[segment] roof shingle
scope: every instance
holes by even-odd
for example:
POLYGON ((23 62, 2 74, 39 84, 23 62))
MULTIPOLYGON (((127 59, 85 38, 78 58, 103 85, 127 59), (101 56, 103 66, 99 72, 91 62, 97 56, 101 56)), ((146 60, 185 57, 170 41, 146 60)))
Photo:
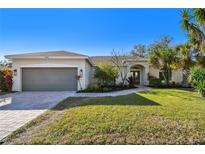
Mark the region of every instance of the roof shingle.
POLYGON ((7 55, 4 57, 8 58, 12 58, 16 57, 14 58, 23 57, 21 58, 26 57, 40 57, 44 56, 42 57, 47 57, 51 56, 52 58, 52 56, 56 57, 60 56, 59 57, 63 56, 76 57, 76 56, 81 57, 89 57, 86 55, 84 55, 73 52, 63 51, 50 51, 46 52, 39 52, 27 53, 21 54, 7 55))

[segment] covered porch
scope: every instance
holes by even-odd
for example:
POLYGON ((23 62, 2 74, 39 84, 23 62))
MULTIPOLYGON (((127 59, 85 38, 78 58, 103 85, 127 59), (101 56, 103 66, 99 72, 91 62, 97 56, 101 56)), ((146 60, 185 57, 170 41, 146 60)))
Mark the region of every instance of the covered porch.
POLYGON ((128 68, 129 74, 128 72, 128 77, 132 77, 134 81, 134 83, 136 86, 139 85, 148 85, 148 80, 149 66, 146 64, 135 63, 131 63, 128 68))

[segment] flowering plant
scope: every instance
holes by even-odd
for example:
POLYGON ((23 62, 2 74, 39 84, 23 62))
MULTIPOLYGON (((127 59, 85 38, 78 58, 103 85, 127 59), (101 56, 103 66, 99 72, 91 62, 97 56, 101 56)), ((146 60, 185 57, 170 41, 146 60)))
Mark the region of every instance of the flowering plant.
POLYGON ((12 83, 13 85, 12 76, 12 70, 7 68, 6 68, 2 70, 1 73, 2 74, 1 81, 2 79, 1 83, 1 85, 2 83, 1 88, 4 87, 4 88, 0 90, 7 91, 12 91, 12 83))

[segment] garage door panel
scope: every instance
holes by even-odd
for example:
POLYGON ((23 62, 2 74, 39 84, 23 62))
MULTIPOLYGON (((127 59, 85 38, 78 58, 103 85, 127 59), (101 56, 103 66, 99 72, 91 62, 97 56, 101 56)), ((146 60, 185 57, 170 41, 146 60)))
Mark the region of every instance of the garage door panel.
POLYGON ((22 71, 22 85, 23 91, 72 91, 70 90, 74 91, 77 90, 77 82, 76 78, 77 72, 77 68, 23 68, 22 71))

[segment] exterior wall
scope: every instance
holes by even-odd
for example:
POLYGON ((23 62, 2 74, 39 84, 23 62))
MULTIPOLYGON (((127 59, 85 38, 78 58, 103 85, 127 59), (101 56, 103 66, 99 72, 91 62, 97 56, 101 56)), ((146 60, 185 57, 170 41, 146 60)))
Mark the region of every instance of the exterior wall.
MULTIPOLYGON (((50 68, 55 67, 53 68, 60 67, 70 67, 77 68, 79 74, 81 69, 83 70, 84 74, 82 78, 80 79, 82 88, 86 88, 89 77, 86 69, 89 69, 89 67, 85 65, 85 59, 78 59, 80 60, 72 59, 13 59, 12 62, 13 62, 12 67, 17 70, 17 75, 13 77, 13 91, 22 91, 22 68, 29 67, 46 67, 50 68)), ((78 90, 80 90, 80 85, 78 81, 78 90)))
MULTIPOLYGON (((177 82, 181 83, 183 80, 183 73, 181 69, 176 69, 178 70, 173 70, 172 73, 172 77, 171 81, 177 82)), ((150 65, 150 70, 149 74, 152 76, 157 77, 155 78, 159 78, 159 70, 154 68, 151 66, 150 65)))
POLYGON ((154 77, 159 78, 159 69, 156 69, 151 66, 149 68, 150 72, 149 70, 149 75, 154 77))
MULTIPOLYGON (((84 59, 77 59, 79 60, 73 59, 13 59, 12 63, 13 61, 12 67, 17 70, 17 75, 13 77, 13 91, 22 91, 22 68, 31 67, 48 67, 46 68, 66 67, 77 68, 78 72, 78 75, 80 75, 80 71, 82 68, 83 72, 83 75, 81 79, 80 77, 80 84, 78 81, 78 90, 86 88, 91 81, 93 69, 88 61, 84 59)), ((124 68, 128 73, 127 77, 131 76, 130 69, 131 66, 137 65, 141 66, 140 72, 141 76, 140 78, 141 80, 141 85, 147 85, 149 84, 148 77, 148 73, 153 76, 159 78, 159 70, 152 67, 148 65, 149 64, 145 61, 140 62, 136 61, 130 61, 132 62, 128 62, 128 66, 124 68)), ((172 81, 178 82, 181 83, 183 79, 183 74, 181 69, 177 69, 179 70, 174 70, 172 73, 172 81)), ((116 79, 117 84, 118 83, 122 82, 120 76, 116 79)))
MULTIPOLYGON (((143 85, 147 85, 149 84, 148 75, 148 74, 157 78, 159 78, 159 69, 156 69, 149 65, 148 64, 147 62, 134 62, 130 63, 128 67, 124 69, 127 69, 128 73, 127 77, 131 76, 130 70, 129 72, 131 66, 138 65, 142 66, 141 70, 140 68, 141 75, 140 80, 141 78, 141 83, 139 84, 143 85)), ((181 83, 183 80, 183 74, 181 69, 177 69, 179 70, 173 70, 172 73, 172 80, 170 80, 176 82, 181 83)), ((116 83, 121 83, 122 81, 120 76, 119 76, 116 81, 116 83)))
POLYGON ((91 82, 92 73, 91 75, 92 72, 92 65, 91 67, 90 62, 89 64, 87 60, 85 60, 85 87, 87 87, 91 82))
MULTIPOLYGON (((122 83, 122 78, 121 80, 120 72, 116 80, 116 84, 118 84, 122 83)), ((131 76, 130 75, 130 73, 128 69, 129 68, 124 67, 123 73, 124 72, 123 74, 125 74, 126 71, 128 71, 127 77, 131 76)), ((125 81, 125 84, 127 84, 127 81, 125 81)))
POLYGON ((183 81, 183 71, 180 69, 172 71, 172 81, 180 83, 183 81))

